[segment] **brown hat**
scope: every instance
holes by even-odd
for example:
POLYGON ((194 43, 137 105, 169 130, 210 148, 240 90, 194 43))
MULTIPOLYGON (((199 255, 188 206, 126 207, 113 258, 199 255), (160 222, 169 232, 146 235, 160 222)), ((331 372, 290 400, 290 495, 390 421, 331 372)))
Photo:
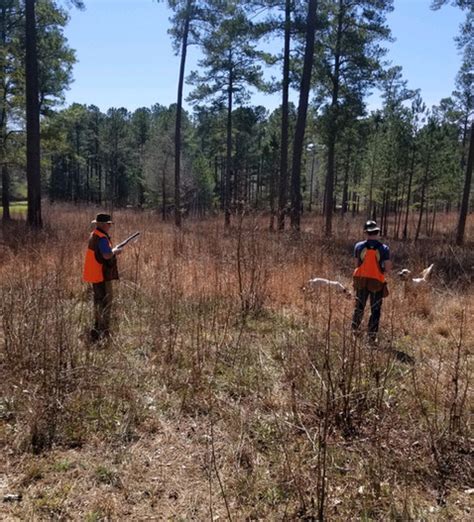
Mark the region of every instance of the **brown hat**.
POLYGON ((106 224, 113 224, 113 220, 112 222, 111 217, 109 214, 99 213, 98 215, 97 213, 96 219, 91 222, 91 223, 96 224, 101 224, 99 223, 106 224))

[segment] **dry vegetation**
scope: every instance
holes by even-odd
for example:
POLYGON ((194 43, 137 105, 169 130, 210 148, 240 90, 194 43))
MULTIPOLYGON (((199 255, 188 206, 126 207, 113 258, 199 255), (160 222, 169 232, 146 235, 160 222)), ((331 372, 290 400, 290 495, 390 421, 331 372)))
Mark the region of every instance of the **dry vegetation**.
POLYGON ((470 365, 474 339, 472 281, 474 261, 473 245, 452 249, 442 234, 453 227, 453 217, 445 217, 437 236, 414 244, 390 241, 396 267, 406 266, 415 271, 435 261, 436 269, 430 289, 418 295, 405 295, 402 284, 394 279, 383 312, 380 348, 371 350, 362 339, 352 339, 349 330, 352 302, 325 290, 308 295, 299 289, 309 276, 329 277, 350 284, 352 243, 358 238, 360 222, 338 222, 336 238, 329 243, 320 236, 321 223, 315 218, 306 222, 300 238, 269 233, 264 218, 247 217, 226 234, 219 218, 187 223, 182 233, 147 213, 115 212, 117 241, 137 229, 143 232, 140 242, 125 252, 120 260, 122 280, 116 286, 117 333, 107 345, 88 345, 86 331, 91 322, 91 296, 80 280, 88 223, 95 209, 48 208, 49 228, 37 235, 28 235, 19 223, 3 230, 0 266, 1 345, 0 422, 0 491, 5 500, 0 506, 2 520, 329 520, 472 520, 472 435, 468 430, 470 365), (400 353, 415 358, 414 366, 401 360, 400 353))

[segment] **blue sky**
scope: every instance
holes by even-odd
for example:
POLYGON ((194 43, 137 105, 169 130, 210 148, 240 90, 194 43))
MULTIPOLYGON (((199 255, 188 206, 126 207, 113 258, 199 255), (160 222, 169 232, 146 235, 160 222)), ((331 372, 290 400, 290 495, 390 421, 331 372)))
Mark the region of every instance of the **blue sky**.
MULTIPOLYGON (((71 10, 71 21, 65 30, 70 46, 76 50, 78 63, 74 67, 74 81, 66 95, 66 105, 74 102, 97 105, 103 112, 112 107, 125 107, 131 110, 156 103, 167 105, 175 102, 179 61, 173 52, 168 31, 170 14, 164 2, 157 3, 152 0, 85 0, 86 11, 71 10)), ((428 8, 432 0, 395 0, 395 10, 389 15, 388 20, 395 42, 387 44, 389 51, 387 57, 393 64, 402 66, 404 78, 408 80, 410 88, 420 88, 423 99, 428 106, 438 103, 440 99, 451 94, 461 61, 453 39, 457 34, 464 14, 455 8, 446 7, 439 11, 432 11, 428 8)), ((280 104, 279 97, 257 94, 252 99, 252 104, 261 104, 272 110, 280 104)), ((187 69, 188 73, 197 64, 198 50, 191 47, 187 69)), ((380 102, 375 93, 369 100, 369 108, 376 108, 380 102)), ((186 86, 185 95, 190 90, 186 86)), ((297 100, 293 92, 293 102, 297 100)))

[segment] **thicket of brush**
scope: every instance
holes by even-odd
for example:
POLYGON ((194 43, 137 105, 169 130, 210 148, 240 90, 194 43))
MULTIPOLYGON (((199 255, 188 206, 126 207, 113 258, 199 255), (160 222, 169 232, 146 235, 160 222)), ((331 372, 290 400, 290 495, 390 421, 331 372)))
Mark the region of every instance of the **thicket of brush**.
POLYGON ((80 280, 89 222, 95 210, 54 207, 48 210, 49 228, 38 234, 27 233, 21 223, 4 228, 0 258, 0 391, 0 441, 4 458, 0 466, 0 489, 3 494, 22 494, 22 500, 3 504, 4 519, 151 520, 156 519, 305 520, 469 520, 469 496, 472 492, 472 440, 468 424, 473 337, 472 281, 474 258, 473 247, 453 248, 443 238, 453 224, 447 215, 438 234, 417 244, 390 241, 396 267, 415 271, 435 262, 432 286, 414 296, 394 276, 384 305, 379 348, 373 349, 349 332, 353 302, 327 290, 307 294, 300 289, 309 276, 329 277, 350 285, 352 243, 360 237, 359 221, 339 223, 333 241, 323 241, 319 217, 304 222, 301 236, 268 233, 265 220, 248 216, 236 220, 232 230, 224 232, 220 218, 188 223, 182 232, 146 213, 116 212, 113 236, 117 241, 136 230, 143 232, 140 241, 120 256, 121 280, 116 286, 116 333, 108 344, 89 344, 87 333, 91 323, 91 294, 80 280), (399 354, 415 358, 415 364, 408 364, 399 354))

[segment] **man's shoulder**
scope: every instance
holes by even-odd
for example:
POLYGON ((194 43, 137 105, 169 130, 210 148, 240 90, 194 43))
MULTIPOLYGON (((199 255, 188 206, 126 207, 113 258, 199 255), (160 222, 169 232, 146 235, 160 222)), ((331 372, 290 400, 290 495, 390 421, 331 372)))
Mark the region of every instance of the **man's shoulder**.
POLYGON ((364 247, 365 246, 367 242, 366 240, 361 240, 363 241, 356 242, 354 246, 354 249, 357 250, 364 247))
POLYGON ((381 254, 382 258, 383 261, 389 260, 390 256, 390 250, 389 245, 380 241, 379 240, 379 245, 377 248, 381 254))
POLYGON ((389 248, 387 244, 385 243, 384 243, 378 239, 372 239, 367 241, 367 243, 371 246, 377 248, 381 248, 386 249, 384 248, 389 248))

